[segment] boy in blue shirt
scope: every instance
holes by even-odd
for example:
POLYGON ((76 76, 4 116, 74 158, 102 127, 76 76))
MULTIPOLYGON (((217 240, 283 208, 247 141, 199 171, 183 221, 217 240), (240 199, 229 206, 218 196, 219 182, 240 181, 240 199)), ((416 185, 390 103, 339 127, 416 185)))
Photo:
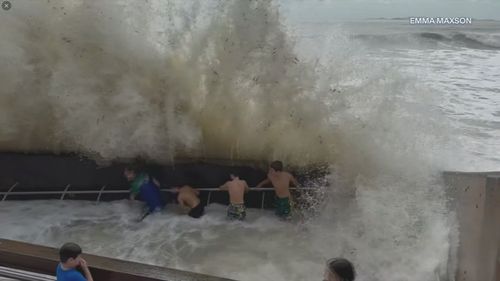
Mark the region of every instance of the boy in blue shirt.
POLYGON ((87 263, 81 256, 82 250, 78 244, 72 243, 66 243, 59 249, 60 261, 57 267, 56 271, 57 281, 94 281, 88 267, 87 263), (85 277, 78 271, 76 269, 79 265, 84 273, 85 277))
POLYGON ((138 172, 138 169, 131 167, 127 167, 124 171, 125 178, 129 181, 131 185, 130 189, 131 193, 129 198, 134 201, 138 194, 139 198, 147 204, 148 209, 144 217, 153 212, 163 209, 165 204, 161 196, 160 190, 160 186, 159 182, 155 179, 150 177, 147 173, 142 172, 138 172))

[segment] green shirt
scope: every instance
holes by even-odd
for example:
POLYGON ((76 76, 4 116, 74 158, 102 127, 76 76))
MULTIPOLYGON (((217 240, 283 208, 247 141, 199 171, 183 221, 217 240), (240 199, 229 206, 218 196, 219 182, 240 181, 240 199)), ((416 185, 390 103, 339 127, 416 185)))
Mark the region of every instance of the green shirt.
POLYGON ((131 193, 135 195, 139 194, 142 184, 149 178, 147 174, 145 173, 141 173, 131 182, 131 186, 130 189, 131 193))

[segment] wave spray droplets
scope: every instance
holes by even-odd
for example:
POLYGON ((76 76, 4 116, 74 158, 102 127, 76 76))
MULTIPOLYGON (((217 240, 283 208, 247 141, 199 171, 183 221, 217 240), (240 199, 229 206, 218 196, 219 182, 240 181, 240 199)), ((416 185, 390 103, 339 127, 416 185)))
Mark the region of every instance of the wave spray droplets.
POLYGON ((329 158, 332 142, 328 119, 330 111, 319 98, 311 68, 297 59, 279 21, 278 10, 268 1, 252 1, 196 3, 140 3, 126 5, 120 2, 107 3, 82 1, 66 6, 26 3, 2 21, 2 57, 10 66, 2 70, 2 126, 6 128, 0 135, 0 145, 3 150, 40 151, 76 151, 100 158, 131 157, 139 155, 161 161, 169 161, 175 157, 255 158, 260 159, 279 157, 302 162, 323 161, 329 158), (213 14, 200 12, 211 9, 218 11, 213 14))

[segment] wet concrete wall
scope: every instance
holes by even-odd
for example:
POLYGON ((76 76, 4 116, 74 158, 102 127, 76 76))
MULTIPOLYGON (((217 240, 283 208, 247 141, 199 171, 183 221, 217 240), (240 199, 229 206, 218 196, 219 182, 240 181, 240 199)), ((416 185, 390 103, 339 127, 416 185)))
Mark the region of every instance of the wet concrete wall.
MULTIPOLYGON (((70 154, 66 155, 9 153, 0 153, 0 189, 18 182, 20 188, 25 187, 56 187, 71 184, 75 186, 99 186, 106 185, 112 187, 126 187, 127 183, 123 176, 123 168, 128 164, 118 162, 105 165, 99 165, 93 160, 70 154)), ((187 184, 199 187, 216 187, 227 180, 231 171, 236 170, 252 185, 265 178, 265 164, 260 166, 254 163, 229 163, 220 164, 215 160, 211 161, 207 160, 182 160, 173 165, 160 165, 152 163, 145 163, 144 168, 161 182, 163 186, 171 186, 187 184)))
MULTIPOLYGON (((26 191, 86 191, 91 190, 98 191, 105 186, 105 190, 128 190, 128 185, 123 176, 123 169, 127 164, 118 162, 105 165, 98 165, 95 161, 72 154, 63 155, 43 154, 0 153, 0 193, 9 191, 12 186, 17 183, 13 191, 17 192, 26 191)), ((169 188, 186 184, 190 185, 201 190, 200 199, 204 202, 228 204, 228 192, 205 192, 202 188, 216 188, 228 180, 230 172, 236 172, 253 187, 266 177, 267 163, 246 162, 239 162, 227 160, 205 159, 181 159, 176 161, 175 165, 162 165, 151 163, 145 163, 144 168, 151 175, 160 181, 162 188, 169 188)), ((274 191, 271 187, 269 191, 249 192, 245 199, 247 207, 259 208, 261 207, 272 208, 274 203, 274 191)), ((299 181, 304 184, 313 179, 323 178, 327 170, 322 166, 316 167, 303 167, 293 171, 299 181)), ((8 195, 5 200, 20 200, 59 199, 62 194, 15 195, 8 195)), ((73 194, 65 196, 65 199, 96 201, 99 193, 92 194, 73 194)), ((128 198, 128 194, 103 194, 99 197, 100 201, 118 200, 128 198)), ((171 192, 161 192, 167 202, 175 202, 175 197, 171 192)), ((301 194, 293 194, 298 198, 301 194)))
POLYGON ((476 173, 444 172, 444 177, 445 181, 448 186, 450 209, 455 212, 459 226, 458 237, 459 246, 456 253, 451 253, 457 256, 450 259, 457 262, 452 268, 456 268, 456 281, 491 281, 500 280, 499 246, 500 236, 500 172, 476 173))

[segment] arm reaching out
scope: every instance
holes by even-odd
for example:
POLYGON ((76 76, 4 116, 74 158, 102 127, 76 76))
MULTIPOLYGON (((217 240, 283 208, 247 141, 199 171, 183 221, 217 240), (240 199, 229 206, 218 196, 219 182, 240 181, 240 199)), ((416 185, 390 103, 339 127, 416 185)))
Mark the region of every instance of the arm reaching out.
POLYGON ((228 190, 227 183, 228 182, 225 183, 219 187, 219 189, 224 190, 228 190))
POLYGON ((245 192, 249 192, 249 190, 250 190, 248 185, 246 181, 244 181, 244 184, 245 192))
POLYGON ((186 207, 186 205, 184 203, 184 199, 183 201, 180 195, 178 198, 178 202, 181 207, 186 207))
POLYGON ((298 182, 293 175, 289 175, 291 176, 290 179, 291 182, 293 186, 298 187, 299 187, 299 183, 298 182))

